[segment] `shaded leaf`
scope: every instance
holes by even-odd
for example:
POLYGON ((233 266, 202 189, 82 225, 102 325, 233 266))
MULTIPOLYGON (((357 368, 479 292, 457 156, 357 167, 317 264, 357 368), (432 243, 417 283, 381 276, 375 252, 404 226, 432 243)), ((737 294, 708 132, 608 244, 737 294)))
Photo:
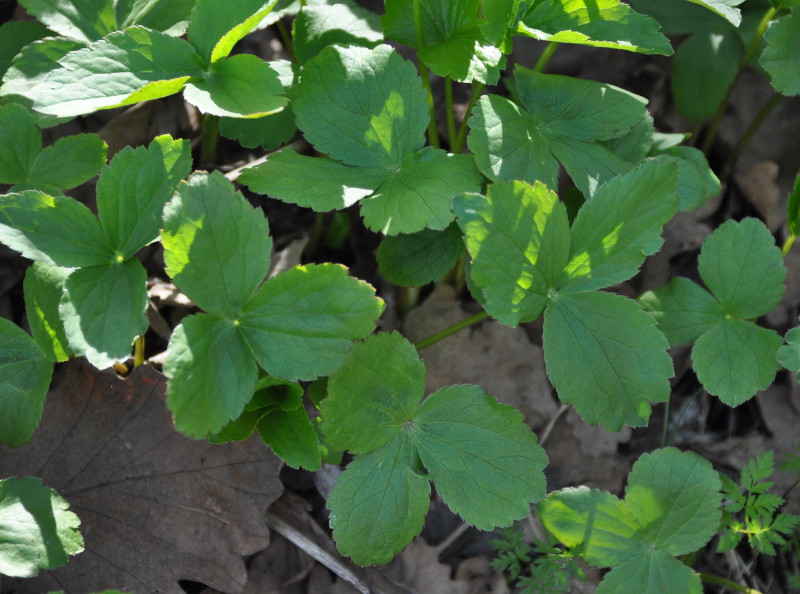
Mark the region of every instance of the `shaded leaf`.
POLYGON ((82 268, 71 273, 66 281, 59 311, 70 347, 76 354, 84 356, 97 368, 102 369, 109 367, 116 361, 123 361, 129 357, 134 339, 147 331, 148 323, 145 313, 148 301, 146 286, 147 274, 140 262, 136 259, 82 268))
POLYGON ((115 4, 115 10, 118 29, 122 29, 135 25, 140 25, 178 37, 186 32, 190 15, 196 0, 118 0, 115 4))
POLYGON ((40 420, 43 405, 52 374, 52 364, 30 336, 12 322, 0 317, 0 397, 0 443, 16 447, 30 440, 40 420))
POLYGON ((2 79, 12 62, 14 58, 25 46, 50 34, 49 30, 41 24, 31 21, 9 21, 0 25, 0 81, 2 79))
POLYGON ((281 494, 278 478, 279 462, 258 439, 220 446, 187 439, 176 432, 164 403, 164 376, 145 365, 136 369, 123 381, 110 372, 99 373, 78 360, 59 367, 54 389, 48 396, 42 423, 30 444, 12 453, 5 448, 0 457, 0 476, 36 474, 68 500, 80 518, 86 550, 61 568, 25 582, 3 578, 3 590, 47 592, 55 590, 98 592, 112 587, 129 592, 182 593, 178 580, 191 579, 228 592, 241 591, 248 577, 242 557, 263 549, 269 542, 263 516, 266 508, 281 494))
POLYGON ((51 362, 61 362, 67 360, 72 354, 68 344, 58 309, 66 280, 70 272, 69 269, 58 268, 42 262, 34 262, 28 269, 23 283, 26 315, 32 336, 41 350, 51 362))
POLYGON ((75 187, 93 178, 105 164, 107 148, 106 143, 95 134, 78 134, 60 138, 52 145, 44 148, 37 156, 32 166, 29 179, 29 184, 42 185, 51 185, 63 190, 75 187))
POLYGON ((779 92, 785 95, 795 95, 800 94, 800 78, 796 75, 800 67, 800 8, 793 8, 791 15, 780 19, 769 28, 764 36, 767 46, 762 53, 759 62, 771 77, 773 87, 779 92))
POLYGON ((0 570, 3 575, 15 577, 35 577, 41 569, 53 569, 67 563, 69 556, 83 551, 83 539, 78 530, 80 520, 69 508, 67 501, 53 490, 43 486, 38 477, 12 477, 0 481, 0 550, 0 570))
POLYGON ((619 295, 600 292, 584 293, 563 293, 549 303, 545 311, 543 340, 547 372, 563 403, 573 404, 582 418, 591 425, 599 423, 608 431, 619 431, 623 425, 644 426, 651 413, 650 401, 666 402, 670 393, 669 378, 673 375, 672 362, 666 350, 668 345, 664 336, 656 327, 654 319, 642 310, 639 304, 619 295))
POLYGON ((226 0, 197 0, 190 19, 188 40, 207 64, 212 64, 228 56, 235 44, 258 25, 276 4, 276 0, 239 0, 233 4, 226 0))
POLYGON ((413 234, 384 237, 377 251, 377 258, 381 276, 399 286, 421 286, 441 279, 447 272, 453 268, 464 250, 464 243, 459 228, 456 224, 452 224, 442 231, 426 230, 413 234))
POLYGON ((107 0, 71 0, 67 2, 60 0, 23 0, 19 3, 24 6, 26 11, 53 31, 65 37, 87 43, 98 40, 116 29, 116 23, 113 4, 107 0))
POLYGON ((303 64, 318 54, 321 50, 330 45, 374 47, 384 39, 383 33, 378 15, 359 6, 354 2, 347 0, 341 0, 330 4, 306 5, 298 13, 293 25, 293 34, 294 50, 299 62, 303 64))
POLYGON ((13 104, 0 105, 0 183, 7 184, 15 184, 27 182, 36 158, 42 149, 41 135, 32 116, 21 106, 13 104))

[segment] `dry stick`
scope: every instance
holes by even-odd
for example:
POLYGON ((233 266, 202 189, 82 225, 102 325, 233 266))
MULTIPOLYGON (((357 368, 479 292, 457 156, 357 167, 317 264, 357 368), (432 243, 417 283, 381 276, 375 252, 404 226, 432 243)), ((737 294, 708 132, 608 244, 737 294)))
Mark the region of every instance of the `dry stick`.
POLYGON ((558 411, 553 416, 550 420, 545 428, 542 433, 539 440, 539 444, 543 446, 545 442, 548 438, 554 427, 556 423, 568 410, 569 406, 565 404, 562 404, 558 411))
POLYGON ((338 559, 323 549, 316 543, 283 519, 267 512, 266 516, 267 526, 274 530, 340 577, 349 583, 356 589, 364 594, 375 594, 376 590, 365 583, 338 559))

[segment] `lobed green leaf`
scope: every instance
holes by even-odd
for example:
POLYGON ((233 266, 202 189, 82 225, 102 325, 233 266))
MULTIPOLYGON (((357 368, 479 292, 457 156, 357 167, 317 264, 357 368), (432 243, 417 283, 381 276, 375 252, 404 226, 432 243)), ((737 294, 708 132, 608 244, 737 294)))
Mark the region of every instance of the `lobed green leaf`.
POLYGON ((34 577, 43 569, 54 569, 67 563, 69 557, 84 550, 84 541, 78 529, 80 521, 77 515, 70 511, 68 502, 52 489, 43 486, 38 477, 11 477, 0 481, 0 573, 8 576, 23 577, 34 577))
MULTIPOLYGON (((41 418, 44 402, 52 375, 52 363, 43 351, 29 335, 11 321, 0 317, 0 443, 16 447, 30 440, 41 418)), ((8 542, 7 538, 15 538, 0 527, 0 542, 8 542)), ((9 575, 4 568, 0 564, 0 571, 9 575)), ((0 560, 5 556, 0 547, 0 560)))
POLYGON ((203 79, 188 82, 184 91, 184 98, 204 113, 222 117, 239 117, 254 118, 276 113, 282 110, 288 102, 278 76, 268 63, 253 55, 247 54, 240 54, 226 59, 215 62, 203 79))
POLYGON ((191 169, 191 159, 190 146, 187 140, 174 140, 168 135, 155 137, 148 147, 126 148, 119 152, 102 172, 97 185, 97 207, 102 226, 110 242, 124 259, 131 258, 137 251, 157 238, 162 224, 162 212, 166 203, 171 197, 179 181, 188 175, 191 169))
POLYGON ((9 21, 0 25, 0 81, 2 79, 11 64, 13 59, 18 55, 23 48, 33 42, 48 36, 50 32, 48 29, 39 23, 32 21, 9 21))
POLYGON ((491 530, 498 526, 509 526, 513 521, 528 516, 530 502, 537 501, 546 494, 546 483, 543 471, 548 461, 544 450, 538 445, 536 437, 524 424, 524 417, 513 407, 499 403, 477 386, 450 386, 433 393, 420 406, 412 421, 411 438, 418 451, 420 459, 447 505, 469 523, 482 530, 491 530))
POLYGON ((94 134, 77 134, 58 139, 53 145, 44 148, 37 156, 31 168, 28 183, 32 185, 53 186, 62 190, 75 187, 93 178, 106 163, 107 145, 100 137, 94 134))
POLYGON ((333 264, 296 266, 268 280, 244 306, 237 320, 241 333, 261 366, 271 375, 290 380, 313 380, 320 376, 329 375, 341 365, 353 340, 361 339, 375 329, 375 322, 384 307, 371 286, 348 275, 345 267, 333 264))
POLYGON ((378 168, 393 171, 402 165, 406 156, 422 147, 429 117, 425 94, 415 68, 412 64, 403 60, 396 51, 386 45, 379 45, 375 49, 329 46, 306 64, 293 106, 298 126, 317 150, 349 165, 378 168))
POLYGON ((122 106, 162 97, 178 92, 193 77, 204 76, 204 65, 201 59, 185 41, 142 27, 136 26, 109 35, 85 48, 71 52, 59 60, 60 67, 50 72, 30 90, 34 109, 46 114, 61 116, 73 116, 87 114, 96 110, 122 106))
POLYGON ((257 26, 276 4, 277 0, 238 0, 232 3, 227 0, 197 0, 190 18, 188 40, 206 64, 212 64, 227 57, 236 43, 257 26))
POLYGON ((24 107, 14 104, 0 105, 0 184, 18 184, 27 182, 37 157, 42 150, 42 144, 41 135, 34 119, 24 107))
POLYGON ((459 227, 454 222, 442 231, 426 230, 412 234, 384 237, 376 253, 381 276, 399 286, 413 286, 418 287, 439 280, 455 266, 464 249, 464 245, 459 227))
POLYGON ((787 273, 780 250, 776 245, 769 229, 759 219, 747 218, 739 222, 728 221, 720 226, 706 239, 698 259, 699 272, 706 285, 717 298, 727 314, 743 319, 754 318, 771 311, 778 303, 784 291, 784 282, 787 273))
POLYGON ((26 315, 31 333, 36 343, 47 358, 53 362, 64 362, 72 355, 59 314, 59 305, 70 270, 56 267, 40 262, 35 262, 27 269, 23 284, 26 315))
POLYGON ((770 76, 773 87, 780 93, 788 96, 800 94, 800 77, 796 74, 800 68, 800 8, 793 8, 790 15, 780 19, 769 28, 764 36, 767 46, 762 53, 759 62, 770 76))
POLYGON ((349 0, 340 0, 334 3, 323 3, 305 6, 298 12, 293 24, 293 38, 295 55, 300 63, 304 64, 328 45, 373 47, 384 40, 380 19, 377 14, 359 6, 349 0))
POLYGON ((475 194, 467 194, 457 197, 454 207, 472 260, 470 276, 482 291, 487 312, 502 323, 514 326, 520 323, 535 320, 543 311, 549 297, 549 291, 561 280, 569 252, 569 230, 566 210, 555 194, 538 182, 532 186, 521 181, 489 185, 486 197, 475 194))
POLYGON ((22 192, 0 196, 0 241, 28 258, 63 267, 77 267, 97 265, 112 261, 114 257, 113 250, 96 218, 86 206, 69 197, 53 197, 39 191, 27 190, 22 192))
POLYGON ((641 309, 639 304, 619 295, 600 292, 562 293, 549 302, 545 311, 543 344, 547 373, 564 404, 573 403, 577 412, 590 426, 599 423, 608 431, 619 431, 623 425, 644 426, 651 413, 650 401, 666 402, 670 393, 669 378, 673 375, 672 362, 666 350, 668 346, 666 338, 656 327, 655 320, 641 309))
POLYGON ((206 311, 223 316, 234 316, 241 310, 265 278, 269 266, 272 243, 267 222, 262 212, 251 207, 244 198, 220 172, 209 174, 201 172, 190 176, 187 181, 180 184, 174 197, 164 208, 161 240, 164 247, 167 272, 179 287, 196 303, 206 311))
POLYGON ((800 328, 794 327, 787 332, 785 337, 786 343, 779 348, 777 354, 777 361, 785 368, 793 372, 797 375, 800 375, 800 328))
POLYGON ((219 432, 226 423, 239 416, 253 395, 257 379, 257 367, 249 348, 240 331, 233 322, 209 314, 196 314, 185 319, 173 332, 164 365, 164 372, 168 379, 167 404, 173 414, 176 430, 194 438, 200 438, 219 432))
POLYGON ((659 249, 663 241, 660 237, 664 225, 670 220, 677 210, 678 198, 675 191, 678 177, 677 164, 661 158, 648 161, 625 175, 617 177, 599 187, 590 201, 583 205, 573 223, 571 234, 570 258, 565 268, 566 279, 559 285, 562 291, 578 292, 603 288, 626 280, 636 273, 646 257, 659 249))
POLYGON ((70 347, 78 355, 84 356, 98 369, 108 368, 116 361, 123 361, 130 356, 131 347, 136 336, 143 335, 149 326, 145 313, 148 301, 146 288, 147 274, 140 262, 133 259, 82 268, 71 273, 65 283, 59 311, 70 347))

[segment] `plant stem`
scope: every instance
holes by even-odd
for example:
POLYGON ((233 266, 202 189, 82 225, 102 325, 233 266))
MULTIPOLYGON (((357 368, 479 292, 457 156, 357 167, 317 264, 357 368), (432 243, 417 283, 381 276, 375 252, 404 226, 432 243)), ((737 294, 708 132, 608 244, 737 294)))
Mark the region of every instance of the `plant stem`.
POLYGON ((742 585, 738 583, 719 576, 703 573, 698 573, 698 575, 702 581, 709 583, 726 587, 737 592, 741 592, 747 594, 761 594, 761 592, 742 585))
POLYGON ((200 161, 202 166, 208 166, 212 165, 216 162, 219 133, 219 117, 207 114, 203 118, 201 133, 201 142, 200 161))
POLYGON ((137 336, 134 342, 134 361, 133 366, 135 368, 143 364, 145 359, 145 341, 144 336, 137 336))
POLYGON ((422 60, 419 55, 419 50, 424 47, 422 27, 420 0, 413 0, 413 10, 418 66, 423 85, 426 92, 430 115, 430 119, 427 131, 428 143, 435 148, 439 148, 440 144, 434 104, 429 74, 427 66, 422 60))
POLYGON ((472 110, 480 97, 485 86, 483 83, 477 81, 473 81, 472 86, 472 91, 470 100, 465 111, 463 120, 460 127, 455 141, 451 146, 451 152, 457 154, 462 151, 466 138, 468 128, 467 123, 471 115, 472 110))
POLYGON ((753 120, 734 148, 726 161, 723 171, 723 182, 726 181, 732 171, 739 156, 744 149, 749 143, 754 135, 767 117, 783 98, 781 94, 776 92, 762 108, 753 120))
POLYGON ((548 43, 540 57, 533 68, 534 72, 541 73, 551 58, 553 54, 558 47, 560 42, 554 42, 552 41, 548 43))
POLYGON ((294 49, 292 38, 282 20, 277 20, 276 26, 280 37, 286 51, 290 58, 291 62, 298 63, 298 61, 294 49))
POLYGON ((313 259, 314 254, 315 255, 321 241, 322 231, 324 220, 324 213, 320 212, 315 213, 315 217, 308 243, 303 251, 307 258, 313 259))
POLYGON ((745 51, 740 62, 738 70, 725 95, 718 107, 701 148, 702 152, 707 155, 717 135, 721 121, 731 97, 734 89, 745 68, 749 63, 757 50, 761 40, 769 25, 772 19, 777 14, 778 9, 774 8, 770 8, 765 14, 758 26, 753 38, 745 51))
POLYGON ((453 109, 453 85, 451 77, 447 76, 444 80, 445 97, 446 105, 446 111, 448 134, 448 140, 452 149, 453 144, 456 140, 455 119, 455 115, 453 109))
POLYGON ((785 259, 796 238, 796 236, 794 235, 790 235, 786 240, 782 248, 782 255, 785 259))
POLYGON ((401 314, 404 315, 411 309, 415 307, 419 302, 420 290, 418 287, 408 287, 404 286, 399 288, 398 295, 398 308, 401 314))
POLYGON ((485 312, 481 312, 454 324, 419 341, 414 344, 418 351, 430 346, 462 330, 489 318, 489 314, 485 312))

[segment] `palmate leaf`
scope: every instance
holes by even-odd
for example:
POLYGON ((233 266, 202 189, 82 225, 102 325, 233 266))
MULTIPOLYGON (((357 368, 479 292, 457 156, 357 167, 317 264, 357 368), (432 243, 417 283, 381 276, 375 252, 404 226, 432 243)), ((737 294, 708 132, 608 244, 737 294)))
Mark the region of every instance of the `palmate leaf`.
POLYGON ((420 18, 422 25, 422 38, 417 40, 414 22, 413 2, 409 0, 390 0, 385 3, 385 12, 380 21, 388 36, 417 50, 421 60, 436 74, 463 82, 476 80, 486 84, 496 84, 505 60, 499 48, 485 41, 481 29, 482 19, 478 19, 480 0, 430 0, 420 4, 420 18))
POLYGON ((547 371, 563 402, 574 404, 579 414, 589 423, 599 423, 612 432, 625 425, 642 426, 651 413, 649 402, 667 400, 672 369, 664 335, 655 328, 655 320, 636 303, 616 295, 590 292, 632 277, 647 256, 659 248, 661 229, 677 209, 677 166, 666 159, 653 159, 599 187, 593 199, 583 205, 569 231, 566 207, 541 182, 533 186, 520 182, 491 184, 486 195, 463 195, 456 198, 454 206, 472 262, 469 275, 480 290, 483 308, 500 322, 511 325, 534 320, 545 311, 544 342, 547 371), (575 375, 576 368, 587 372, 575 375))
MULTIPOLYGON (((52 364, 43 351, 29 335, 9 320, 0 317, 0 443, 16 447, 30 440, 41 418, 45 398, 52 375, 52 364)), ((0 541, 6 540, 0 535, 0 541)))
POLYGON ((468 522, 484 529, 507 525, 528 513, 530 503, 542 497, 546 488, 542 470, 548 461, 534 434, 524 425, 522 415, 512 408, 498 403, 477 386, 453 386, 437 391, 420 404, 425 385, 424 368, 413 346, 398 334, 378 334, 354 346, 345 364, 330 377, 327 398, 320 404, 322 428, 329 446, 359 453, 341 476, 329 499, 334 536, 341 551, 360 564, 385 563, 421 530, 429 494, 428 478, 433 480, 446 503, 468 522), (423 477, 418 460, 429 474, 423 477))
POLYGON ((425 130, 429 119, 425 95, 414 65, 403 60, 390 46, 380 45, 373 49, 358 47, 327 47, 306 64, 293 106, 297 125, 319 152, 327 154, 330 158, 305 157, 290 151, 283 151, 243 173, 240 180, 255 191, 321 211, 343 208, 360 201, 365 222, 368 227, 388 235, 415 233, 424 229, 445 229, 454 218, 451 208, 452 196, 480 189, 480 176, 468 155, 450 155, 439 149, 423 148, 425 130))
POLYGON ((61 138, 49 147, 42 148, 41 134, 34 118, 24 107, 12 103, 0 106, 0 183, 17 184, 12 190, 34 188, 63 190, 74 187, 94 177, 105 163, 107 146, 96 134, 79 134, 61 138))
POLYGON ((800 78, 796 75, 800 67, 800 8, 792 8, 791 15, 783 18, 774 23, 768 30, 764 37, 767 45, 758 61, 771 77, 773 87, 779 92, 785 95, 800 95, 800 78))
POLYGON ((517 32, 540 40, 611 48, 648 54, 671 55, 673 52, 668 39, 659 32, 659 25, 654 19, 638 13, 618 0, 543 0, 534 4, 522 17, 517 27, 517 32))
MULTIPOLYGON (((347 275, 344 267, 329 264, 294 267, 261 284, 268 269, 271 244, 267 222, 219 172, 194 174, 178 188, 174 199, 165 206, 162 236, 168 273, 186 294, 210 313, 189 318, 173 333, 164 370, 169 378, 168 403, 175 416, 176 427, 192 438, 215 433, 241 414, 255 391, 258 365, 272 375, 288 380, 311 380, 330 373, 343 362, 351 342, 370 333, 383 307, 372 287, 347 275), (230 361, 220 366, 219 360, 230 361)), ((293 464, 299 458, 288 456, 293 464)))
POLYGON ((781 255, 770 232, 762 222, 748 217, 740 222, 729 221, 720 226, 704 243, 698 262, 700 275, 712 295, 687 279, 674 279, 669 285, 643 295, 640 300, 654 316, 672 344, 695 341, 692 353, 693 366, 704 388, 730 406, 737 406, 771 384, 780 365, 775 358, 783 341, 775 331, 759 327, 749 320, 765 314, 775 306, 783 294, 786 272, 781 255))
POLYGON ((700 577, 674 557, 692 552, 706 544, 717 531, 721 513, 720 479, 708 461, 692 453, 680 451, 674 448, 665 448, 639 457, 629 476, 625 499, 621 501, 609 493, 584 487, 564 489, 551 494, 537 505, 536 510, 545 527, 559 540, 570 548, 575 548, 586 562, 594 566, 612 568, 597 588, 597 592, 621 594, 634 591, 646 594, 666 592, 701 594, 700 577))
POLYGON ((84 541, 78 529, 80 521, 77 515, 70 511, 68 502, 52 489, 45 487, 38 477, 10 477, 0 481, 0 573, 7 576, 24 577, 34 577, 43 569, 53 569, 67 563, 69 557, 84 550, 84 541))
POLYGON ((587 198, 591 197, 598 185, 632 168, 635 164, 623 160, 600 142, 623 136, 646 117, 645 99, 609 85, 557 75, 545 75, 517 66, 515 70, 516 87, 523 109, 504 98, 490 95, 479 99, 469 124, 468 144, 482 173, 493 181, 509 181, 517 179, 533 183, 538 180, 555 189, 557 185, 558 159, 587 198))

